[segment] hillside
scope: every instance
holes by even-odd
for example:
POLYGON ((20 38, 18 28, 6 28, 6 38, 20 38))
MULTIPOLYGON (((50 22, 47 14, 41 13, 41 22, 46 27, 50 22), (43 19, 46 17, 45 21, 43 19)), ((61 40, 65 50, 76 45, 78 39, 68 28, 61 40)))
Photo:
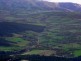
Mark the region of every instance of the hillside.
POLYGON ((56 11, 81 11, 81 5, 80 5, 76 3, 69 3, 71 2, 65 3, 67 2, 63 3, 54 3, 45 1, 35 0, 7 0, 9 1, 4 0, 0 0, 0 10, 5 10, 13 12, 18 12, 19 11, 20 12, 25 11, 23 12, 28 11, 49 11, 47 10, 56 11))
POLYGON ((51 56, 64 57, 69 58, 81 56, 81 5, 74 3, 56 3, 49 2, 45 1, 35 0, 0 0, 0 55, 2 55, 6 54, 11 56, 20 55, 20 56, 27 55, 32 55, 51 56))
POLYGON ((81 56, 81 47, 80 49, 81 43, 80 45, 81 41, 80 42, 81 38, 80 33, 81 28, 80 30, 81 24, 81 15, 80 13, 72 12, 43 12, 45 13, 41 13, 22 15, 15 15, 17 14, 10 16, 12 15, 3 16, 5 17, 1 20, 0 25, 0 29, 3 31, 0 31, 0 39, 3 41, 0 41, 0 51, 4 51, 8 52, 10 51, 9 55, 10 54, 12 53, 16 54, 20 54, 24 55, 31 54, 29 55, 36 54, 48 56, 52 55, 56 56, 67 57, 74 57, 81 56))

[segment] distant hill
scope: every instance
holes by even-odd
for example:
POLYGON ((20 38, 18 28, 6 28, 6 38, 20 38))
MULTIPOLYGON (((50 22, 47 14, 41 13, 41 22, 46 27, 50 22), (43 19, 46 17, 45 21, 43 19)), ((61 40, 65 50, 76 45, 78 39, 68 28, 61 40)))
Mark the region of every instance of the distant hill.
POLYGON ((36 10, 40 10, 41 12, 41 10, 46 11, 47 10, 48 11, 49 10, 58 11, 56 10, 61 11, 81 11, 81 5, 74 3, 69 3, 71 2, 65 3, 67 2, 63 3, 56 3, 44 1, 36 0, 0 0, 0 10, 7 10, 10 11, 8 10, 13 11, 17 10, 15 11, 19 10, 17 11, 28 10, 32 10, 32 11, 36 10))

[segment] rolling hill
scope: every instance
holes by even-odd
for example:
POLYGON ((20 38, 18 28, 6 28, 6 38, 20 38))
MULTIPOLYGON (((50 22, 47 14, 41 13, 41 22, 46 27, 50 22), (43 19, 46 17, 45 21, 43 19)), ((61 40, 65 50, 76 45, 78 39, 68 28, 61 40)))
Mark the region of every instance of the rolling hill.
POLYGON ((48 51, 49 51, 49 52, 48 56, 52 55, 56 56, 65 57, 74 57, 81 56, 81 47, 80 49, 81 43, 81 27, 80 29, 81 25, 81 14, 76 12, 55 12, 51 11, 53 12, 47 12, 31 14, 23 15, 16 15, 8 16, 8 15, 3 18, 4 22, 2 20, 0 23, 0 30, 1 28, 0 35, 0 39, 3 41, 0 41, 1 44, 0 49, 1 49, 0 51, 5 51, 9 52, 9 51, 15 54, 20 54, 24 55, 28 54, 30 55, 32 54, 47 55, 48 51), (19 20, 20 19, 22 20, 19 20))
POLYGON ((0 0, 0 52, 5 52, 7 54, 11 55, 15 54, 22 55, 30 55, 34 54, 36 55, 53 56, 62 57, 66 57, 68 58, 81 56, 81 5, 74 3, 56 3, 49 2, 45 1, 35 0, 0 0))

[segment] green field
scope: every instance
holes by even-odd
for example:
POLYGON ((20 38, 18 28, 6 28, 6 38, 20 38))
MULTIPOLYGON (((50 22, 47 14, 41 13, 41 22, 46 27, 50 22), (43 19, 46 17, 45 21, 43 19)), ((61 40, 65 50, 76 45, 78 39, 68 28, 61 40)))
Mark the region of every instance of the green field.
POLYGON ((11 42, 15 42, 16 44, 14 45, 22 46, 22 47, 27 45, 28 43, 28 41, 18 37, 10 37, 6 38, 6 39, 11 42))
POLYGON ((0 46, 0 51, 15 51, 20 50, 24 48, 26 47, 24 46, 27 46, 29 42, 29 41, 23 39, 18 37, 7 37, 4 39, 9 41, 7 42, 13 42, 12 45, 13 46, 0 46))
POLYGON ((78 50, 74 51, 74 54, 76 57, 81 56, 81 50, 78 50))
POLYGON ((53 54, 56 54, 55 51, 51 50, 31 50, 31 51, 23 53, 22 55, 44 55, 49 56, 53 54))

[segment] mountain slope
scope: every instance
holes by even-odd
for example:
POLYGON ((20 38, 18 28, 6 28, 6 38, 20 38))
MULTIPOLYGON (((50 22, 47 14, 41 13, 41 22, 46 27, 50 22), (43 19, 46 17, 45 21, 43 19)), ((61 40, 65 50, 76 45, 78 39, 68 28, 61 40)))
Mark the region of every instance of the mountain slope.
POLYGON ((12 52, 10 53, 15 55, 20 54, 27 54, 31 55, 32 54, 45 55, 49 56, 52 55, 62 57, 74 57, 81 56, 81 53, 77 53, 80 52, 81 52, 81 13, 76 13, 79 11, 81 11, 81 5, 73 3, 53 3, 45 1, 33 0, 0 0, 0 51, 3 51, 7 53, 8 54, 7 52, 12 52), (34 11, 36 12, 38 13, 34 13, 34 11), (37 12, 38 10, 39 12, 39 13, 37 12), (29 13, 31 14, 28 14, 29 13))
MULTIPOLYGON (((12 51, 14 53, 15 51, 16 55, 18 53, 22 53, 19 51, 21 51, 25 54, 37 54, 41 55, 40 54, 44 55, 44 51, 49 53, 48 54, 51 55, 51 54, 55 56, 66 57, 71 57, 69 58, 74 57, 81 56, 81 53, 79 55, 78 52, 81 52, 81 16, 80 12, 78 15, 78 13, 70 12, 46 12, 44 13, 40 13, 34 14, 24 15, 20 16, 22 15, 16 16, 18 15, 12 15, 12 17, 8 16, 5 17, 7 18, 3 18, 5 22, 1 22, 0 25, 0 38, 1 36, 0 41, 1 39, 0 44, 1 46, 0 47, 1 51, 12 51), (26 25, 29 24, 30 26, 26 25), (34 50, 35 49, 37 50, 34 50)), ((45 55, 47 55, 47 53, 45 53, 45 55)))
POLYGON ((74 3, 68 3, 70 2, 66 3, 54 3, 45 1, 33 0, 7 0, 9 1, 5 0, 0 0, 0 10, 57 10, 62 11, 60 10, 69 11, 81 11, 81 5, 74 3))

